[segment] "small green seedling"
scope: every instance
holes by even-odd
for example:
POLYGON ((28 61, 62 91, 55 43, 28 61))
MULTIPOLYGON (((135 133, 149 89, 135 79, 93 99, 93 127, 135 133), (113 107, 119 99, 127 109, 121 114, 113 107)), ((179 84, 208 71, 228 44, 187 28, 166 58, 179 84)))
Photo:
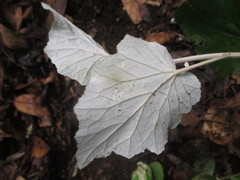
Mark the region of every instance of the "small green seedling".
POLYGON ((132 179, 130 180, 164 180, 164 174, 162 166, 159 162, 153 162, 148 165, 144 163, 140 162, 137 163, 137 168, 132 174, 132 179))

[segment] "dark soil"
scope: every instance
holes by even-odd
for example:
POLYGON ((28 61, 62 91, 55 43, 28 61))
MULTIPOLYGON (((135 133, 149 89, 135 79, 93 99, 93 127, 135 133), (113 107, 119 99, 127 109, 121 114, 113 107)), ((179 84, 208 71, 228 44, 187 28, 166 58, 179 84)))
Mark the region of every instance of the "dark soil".
MULTIPOLYGON (((77 169, 75 157, 76 147, 74 136, 78 128, 78 122, 72 108, 84 91, 84 87, 72 80, 57 73, 56 69, 49 58, 44 54, 43 49, 47 42, 49 26, 48 12, 44 11, 37 0, 0 0, 0 122, 0 179, 7 180, 23 179, 36 180, 40 179, 49 180, 57 179, 110 180, 127 180, 131 178, 132 171, 136 169, 137 162, 141 161, 147 163, 158 161, 164 166, 165 179, 184 180, 190 179, 200 173, 209 158, 213 158, 216 164, 215 175, 219 177, 239 173, 240 154, 239 137, 239 106, 240 76, 236 74, 228 78, 221 77, 207 67, 200 68, 192 72, 200 79, 202 86, 202 97, 200 102, 194 106, 190 115, 184 116, 181 124, 175 129, 170 131, 168 143, 163 153, 159 155, 154 154, 147 151, 130 159, 125 158, 112 153, 109 157, 95 160, 88 166, 81 170, 77 169), (209 108, 214 108, 214 115, 225 121, 217 122, 217 128, 213 129, 213 123, 205 116, 209 108), (26 15, 18 17, 19 11, 26 15), (211 127, 206 131, 205 126, 211 127), (21 97, 21 102, 17 101, 21 97)), ((160 7, 147 5, 151 18, 136 25, 133 24, 123 7, 121 0, 70 0, 67 5, 66 14, 71 17, 76 25, 90 35, 110 53, 115 53, 117 45, 126 34, 144 38, 154 32, 173 32, 175 36, 164 43, 173 57, 180 57, 194 54, 194 44, 186 40, 180 26, 173 20, 173 15, 183 0, 163 0, 160 7)))

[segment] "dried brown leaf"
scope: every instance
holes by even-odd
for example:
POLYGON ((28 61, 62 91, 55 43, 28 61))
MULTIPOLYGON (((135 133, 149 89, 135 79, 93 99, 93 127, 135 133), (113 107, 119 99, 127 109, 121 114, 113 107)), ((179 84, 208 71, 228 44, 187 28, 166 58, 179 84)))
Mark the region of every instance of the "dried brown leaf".
POLYGON ((188 113, 184 114, 182 118, 180 124, 185 128, 180 128, 179 131, 180 136, 183 137, 197 137, 201 136, 201 118, 197 116, 196 111, 193 110, 188 113))
POLYGON ((14 18, 15 16, 14 21, 16 22, 13 22, 15 25, 16 30, 18 31, 22 23, 23 17, 22 7, 21 6, 17 6, 15 11, 15 15, 14 18))
POLYGON ((172 32, 158 32, 154 33, 151 33, 147 35, 146 40, 150 42, 156 42, 160 44, 164 44, 174 39, 172 38, 175 38, 176 34, 172 32))
POLYGON ((49 116, 43 116, 45 117, 41 117, 39 124, 38 122, 39 127, 47 127, 52 126, 51 117, 49 116))
POLYGON ((22 17, 23 19, 24 20, 33 18, 33 6, 28 6, 30 7, 27 7, 23 13, 22 17))
POLYGON ((6 18, 6 19, 11 26, 14 27, 14 30, 18 31, 22 23, 23 17, 22 19, 23 14, 22 7, 15 4, 16 5, 10 5, 10 7, 5 4, 2 6, 6 6, 1 8, 3 9, 1 9, 3 12, 3 17, 6 18))
POLYGON ((40 101, 40 97, 38 97, 33 94, 24 94, 19 96, 14 100, 14 104, 17 110, 18 110, 25 113, 36 116, 46 116, 51 115, 46 107, 42 107, 40 101))
POLYGON ((184 114, 181 120, 180 124, 184 126, 187 126, 196 125, 196 123, 200 121, 200 119, 196 114, 196 112, 192 110, 193 111, 191 111, 188 113, 184 114))
POLYGON ((20 175, 18 175, 16 179, 17 180, 27 180, 25 178, 20 175))
POLYGON ((0 24, 0 33, 1 39, 4 45, 7 47, 11 49, 20 49, 18 48, 28 49, 28 45, 26 41, 24 39, 17 35, 12 31, 4 26, 5 25, 0 24))
POLYGON ((57 75, 55 71, 51 71, 49 74, 49 76, 45 78, 40 79, 40 80, 43 84, 47 84, 52 82, 56 79, 57 75))
POLYGON ((48 145, 47 145, 45 141, 40 138, 36 136, 34 136, 34 137, 33 141, 34 139, 33 145, 31 157, 36 158, 41 158, 46 155, 49 151, 50 149, 48 145))
POLYGON ((150 15, 149 12, 147 8, 144 4, 142 4, 141 0, 122 0, 122 2, 130 18, 134 24, 137 24, 143 19, 147 21, 151 20, 150 19, 150 15))
POLYGON ((20 151, 19 151, 15 153, 10 155, 6 158, 6 162, 10 162, 15 161, 23 157, 25 153, 26 152, 20 151))
POLYGON ((23 27, 25 28, 21 28, 18 32, 20 34, 24 35, 28 34, 31 30, 33 28, 29 27, 23 27))
POLYGON ((16 90, 23 89, 26 87, 27 87, 33 83, 34 82, 30 82, 28 83, 19 83, 15 88, 16 90))
POLYGON ((163 0, 142 0, 143 3, 154 6, 158 6, 159 7, 162 3, 163 0))

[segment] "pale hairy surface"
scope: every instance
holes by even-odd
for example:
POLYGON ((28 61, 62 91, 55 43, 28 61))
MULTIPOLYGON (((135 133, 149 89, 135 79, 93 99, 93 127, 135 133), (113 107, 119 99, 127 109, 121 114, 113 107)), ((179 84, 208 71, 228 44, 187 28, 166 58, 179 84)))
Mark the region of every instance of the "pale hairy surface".
POLYGON ((42 2, 43 7, 48 10, 52 11, 54 18, 54 22, 49 33, 49 40, 47 45, 44 50, 49 57, 51 58, 52 62, 56 65, 58 72, 75 80, 79 81, 81 85, 86 85, 88 81, 88 75, 91 68, 93 64, 104 56, 108 56, 108 53, 88 35, 65 18, 61 15, 55 11, 49 6, 43 3, 42 2))
POLYGON ((158 154, 161 153, 167 140, 168 132, 168 128, 174 128, 179 122, 183 113, 189 112, 193 104, 199 101, 200 95, 200 84, 198 80, 195 76, 188 72, 177 74, 174 64, 166 48, 155 43, 150 43, 128 36, 126 36, 118 46, 118 52, 115 56, 108 57, 96 63, 92 70, 91 77, 84 94, 80 99, 74 109, 77 116, 80 121, 79 130, 75 137, 78 143, 78 150, 77 152, 78 164, 80 168, 84 167, 96 157, 104 157, 108 155, 113 151, 118 154, 130 158, 146 149, 158 154))
POLYGON ((150 43, 127 35, 117 46, 118 54, 111 55, 107 54, 102 48, 87 35, 61 16, 48 7, 53 12, 55 17, 55 21, 49 35, 50 41, 45 51, 57 66, 58 72, 76 80, 82 84, 86 85, 86 90, 74 108, 76 115, 79 120, 79 129, 75 136, 78 146, 76 157, 80 168, 86 167, 95 157, 105 157, 114 152, 123 156, 130 158, 146 149, 158 154, 162 152, 167 141, 168 129, 176 127, 180 120, 183 113, 189 112, 194 104, 198 102, 200 98, 200 82, 193 74, 186 72, 176 70, 175 64, 165 47, 155 43, 150 43))

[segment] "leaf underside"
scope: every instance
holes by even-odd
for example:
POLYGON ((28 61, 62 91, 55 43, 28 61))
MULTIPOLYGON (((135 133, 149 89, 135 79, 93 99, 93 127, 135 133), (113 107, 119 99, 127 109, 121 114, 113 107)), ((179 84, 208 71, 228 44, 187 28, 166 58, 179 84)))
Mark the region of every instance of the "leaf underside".
POLYGON ((49 40, 47 45, 44 50, 49 57, 50 57, 52 61, 56 66, 59 73, 69 77, 72 79, 76 80, 82 85, 86 85, 88 81, 89 70, 90 71, 93 64, 104 56, 108 56, 108 55, 101 46, 94 41, 91 37, 84 32, 78 28, 65 18, 55 11, 50 7, 42 2, 43 7, 48 10, 52 12, 55 20, 53 24, 49 33, 49 40))
POLYGON ((108 156, 112 151, 128 158, 130 158, 146 149, 158 154, 161 153, 167 140, 168 132, 168 128, 174 128, 179 122, 183 113, 189 112, 194 104, 200 100, 200 83, 196 77, 192 74, 187 72, 180 73, 176 69, 175 64, 165 47, 155 43, 150 43, 127 35, 117 46, 118 53, 113 55, 108 54, 96 43, 87 35, 73 25, 54 11, 55 21, 49 34, 49 43, 45 50, 56 65, 60 73, 74 79, 82 83, 86 84, 86 90, 74 108, 76 115, 79 120, 79 129, 75 136, 77 142, 78 148, 76 156, 79 168, 87 166, 94 158, 108 156), (89 57, 85 58, 90 51, 89 57))
POLYGON ((79 167, 84 167, 96 157, 104 157, 108 155, 113 151, 118 154, 130 158, 139 153, 147 149, 158 154, 161 153, 167 140, 168 132, 168 128, 173 128, 179 123, 182 114, 190 111, 192 105, 199 101, 200 95, 200 84, 196 77, 190 73, 185 73, 176 75, 175 66, 170 56, 165 48, 155 43, 148 43, 130 36, 126 36, 120 43, 117 48, 118 54, 106 58, 96 63, 92 70, 91 79, 86 88, 85 92, 74 109, 77 116, 80 121, 79 130, 75 137, 78 143, 78 148, 77 155, 79 167))

